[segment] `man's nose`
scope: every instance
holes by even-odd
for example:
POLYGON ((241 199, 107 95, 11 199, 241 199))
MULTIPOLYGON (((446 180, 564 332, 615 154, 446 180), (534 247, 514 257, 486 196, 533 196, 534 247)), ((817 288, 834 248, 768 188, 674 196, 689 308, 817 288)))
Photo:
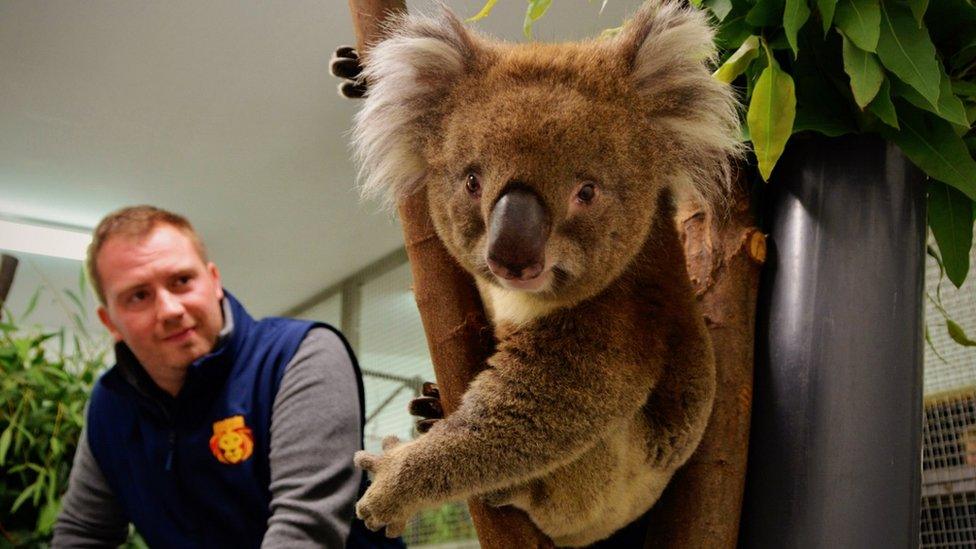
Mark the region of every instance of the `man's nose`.
POLYGON ((164 320, 168 320, 181 317, 185 311, 184 307, 178 297, 167 291, 163 290, 157 293, 157 313, 160 319, 164 320))

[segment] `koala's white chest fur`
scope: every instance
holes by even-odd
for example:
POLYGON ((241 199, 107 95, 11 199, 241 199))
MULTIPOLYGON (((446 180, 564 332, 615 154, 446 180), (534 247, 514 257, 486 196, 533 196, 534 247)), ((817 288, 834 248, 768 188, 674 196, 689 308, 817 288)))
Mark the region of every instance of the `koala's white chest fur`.
POLYGON ((542 300, 524 292, 505 289, 477 280, 477 286, 490 319, 495 325, 505 322, 517 325, 522 325, 547 314, 554 310, 559 306, 542 300))

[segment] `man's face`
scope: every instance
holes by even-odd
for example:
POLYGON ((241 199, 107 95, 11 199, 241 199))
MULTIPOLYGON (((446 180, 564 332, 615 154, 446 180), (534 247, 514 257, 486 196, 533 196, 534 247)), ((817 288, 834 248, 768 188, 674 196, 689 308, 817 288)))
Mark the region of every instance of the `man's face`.
POLYGON ((189 236, 178 228, 165 224, 159 224, 143 237, 132 238, 124 236, 111 237, 106 241, 95 259, 106 302, 98 311, 99 318, 117 341, 124 341, 150 374, 173 369, 184 369, 196 359, 210 352, 213 348, 223 324, 221 305, 223 293, 218 270, 213 263, 205 264, 189 236))

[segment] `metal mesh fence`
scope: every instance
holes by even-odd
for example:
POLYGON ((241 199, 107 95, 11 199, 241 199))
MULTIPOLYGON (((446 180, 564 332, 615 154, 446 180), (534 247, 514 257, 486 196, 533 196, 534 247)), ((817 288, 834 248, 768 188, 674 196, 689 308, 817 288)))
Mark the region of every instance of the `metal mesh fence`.
MULTIPOLYGON (((388 435, 395 435, 405 441, 415 437, 412 418, 407 414, 407 403, 418 394, 421 381, 435 379, 420 318, 411 289, 412 281, 409 265, 404 262, 388 271, 374 274, 366 272, 358 289, 359 294, 352 302, 358 302, 359 310, 344 316, 358 322, 358 354, 364 374, 367 419, 365 445, 367 450, 379 451, 382 439, 388 435)), ((441 549, 479 547, 465 502, 446 504, 438 509, 427 510, 411 521, 404 535, 404 541, 411 547, 437 547, 441 549)))
POLYGON ((927 341, 924 362, 924 404, 921 513, 920 518, 920 548, 951 548, 976 547, 976 348, 963 346, 953 340, 948 330, 947 315, 972 337, 976 330, 976 287, 971 280, 958 290, 942 276, 938 263, 930 256, 926 266, 926 319, 927 341))

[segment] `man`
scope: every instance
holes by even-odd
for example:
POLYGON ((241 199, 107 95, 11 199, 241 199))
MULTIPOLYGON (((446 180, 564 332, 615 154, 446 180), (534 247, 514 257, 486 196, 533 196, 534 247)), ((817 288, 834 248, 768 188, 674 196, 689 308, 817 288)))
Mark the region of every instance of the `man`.
POLYGON ((96 382, 54 537, 54 547, 116 546, 126 539, 130 521, 152 547, 324 547, 373 546, 385 542, 353 520, 355 503, 364 481, 351 459, 362 443, 363 391, 356 360, 343 337, 328 325, 277 318, 255 321, 221 285, 220 275, 190 223, 181 216, 149 206, 137 206, 111 213, 96 227, 87 262, 90 279, 101 304, 97 314, 116 341, 116 365, 96 382))

